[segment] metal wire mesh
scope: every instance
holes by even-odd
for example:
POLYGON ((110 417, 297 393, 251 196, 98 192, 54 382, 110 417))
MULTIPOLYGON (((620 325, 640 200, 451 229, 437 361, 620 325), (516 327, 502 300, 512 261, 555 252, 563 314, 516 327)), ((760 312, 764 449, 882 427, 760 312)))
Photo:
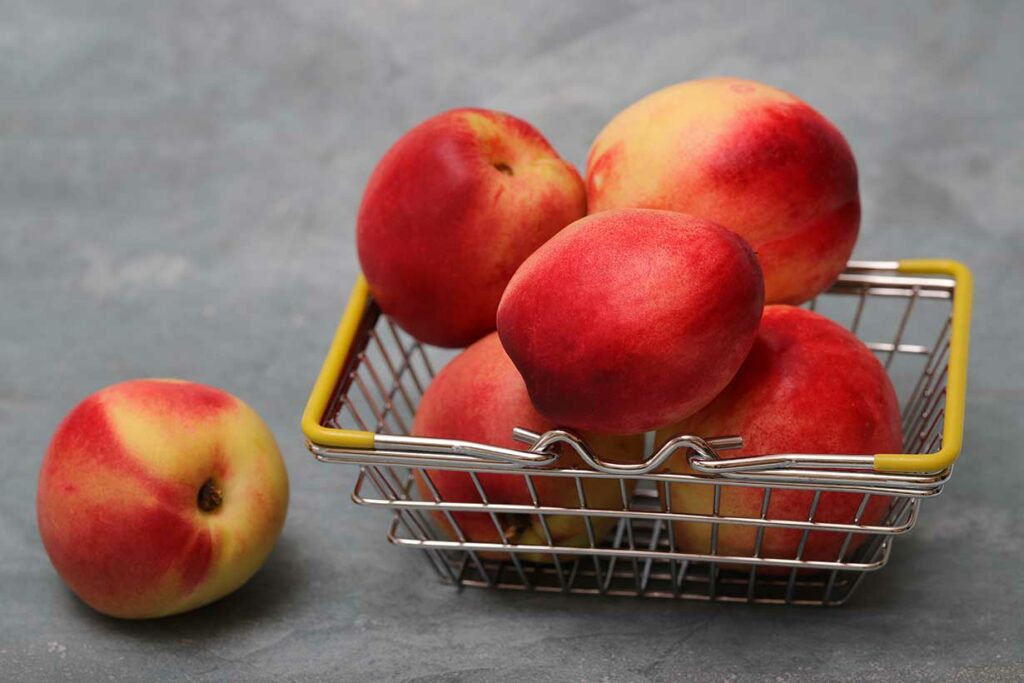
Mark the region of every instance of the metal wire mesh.
MULTIPOLYGON (((510 471, 502 476, 521 477, 530 501, 516 504, 490 499, 477 470, 452 465, 451 469, 467 471, 477 495, 448 501, 432 480, 441 466, 362 464, 352 500, 359 504, 390 509, 393 517, 387 536, 394 545, 421 549, 443 581, 459 585, 538 591, 660 597, 740 602, 833 605, 845 602, 866 573, 885 565, 895 537, 914 527, 921 498, 941 490, 880 493, 870 486, 781 484, 772 482, 730 481, 715 477, 654 473, 630 478, 581 469, 541 469, 510 471), (711 510, 674 510, 674 487, 695 487, 711 496, 711 510), (749 516, 727 514, 722 505, 737 489, 760 497, 760 514, 749 516), (850 519, 822 519, 822 498, 835 495, 858 496, 850 519), (810 499, 805 519, 773 512, 772 498, 797 492, 810 499), (594 479, 615 479, 620 492, 617 501, 590 505, 585 491, 594 479), (768 554, 764 548, 782 534, 798 535, 795 554, 784 557, 768 554), (732 555, 722 548, 722 537, 753 533, 752 552, 732 555), (576 493, 552 502, 538 493, 550 476, 573 481, 559 489, 576 493), (692 533, 706 534, 706 548, 678 547, 681 530, 692 533), (570 518, 578 534, 570 543, 551 529, 555 522, 564 526, 570 518), (516 542, 507 531, 528 526, 535 531, 530 543, 516 542), (489 520, 494 533, 480 534, 480 519, 489 520), (472 518, 476 531, 469 533, 463 528, 472 518)), ((948 280, 889 276, 882 283, 853 271, 807 306, 847 326, 873 350, 890 373, 901 399, 904 446, 906 453, 934 452, 941 447, 953 287, 948 280)), ((397 435, 408 435, 418 402, 434 374, 455 352, 423 347, 371 305, 364 315, 361 332, 344 369, 323 424, 397 435)))

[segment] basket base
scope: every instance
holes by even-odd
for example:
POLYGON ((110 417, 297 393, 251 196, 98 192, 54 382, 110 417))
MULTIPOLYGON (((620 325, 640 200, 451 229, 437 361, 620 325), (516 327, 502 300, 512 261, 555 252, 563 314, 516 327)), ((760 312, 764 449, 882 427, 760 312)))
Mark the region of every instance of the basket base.
MULTIPOLYGON (((431 547, 430 542, 402 537, 400 529, 407 528, 409 510, 395 515, 388 538, 398 545, 419 545, 444 583, 463 587, 573 594, 678 599, 759 604, 783 604, 817 606, 837 606, 846 603, 867 572, 862 570, 811 570, 794 568, 782 574, 753 565, 748 569, 725 568, 714 562, 660 558, 641 558, 588 554, 554 558, 548 563, 530 562, 515 553, 508 553, 505 560, 485 560, 472 550, 431 547)), ((669 552, 669 541, 657 534, 658 522, 634 521, 632 530, 633 544, 626 542, 623 523, 608 545, 610 550, 653 549, 669 552)), ((887 561, 894 538, 887 538, 869 546, 859 560, 880 568, 887 561)))

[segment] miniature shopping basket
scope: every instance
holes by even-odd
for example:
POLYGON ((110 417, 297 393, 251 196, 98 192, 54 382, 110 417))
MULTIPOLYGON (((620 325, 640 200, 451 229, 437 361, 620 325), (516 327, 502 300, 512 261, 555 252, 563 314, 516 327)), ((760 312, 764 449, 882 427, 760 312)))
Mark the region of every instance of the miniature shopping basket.
POLYGON ((787 453, 725 459, 718 452, 737 446, 744 435, 679 435, 655 451, 649 434, 645 461, 628 465, 604 462, 577 436, 562 429, 541 434, 515 429, 523 451, 468 441, 410 437, 409 431, 418 402, 430 380, 452 352, 421 345, 398 328, 375 304, 362 277, 357 282, 304 411, 302 426, 309 450, 322 462, 360 466, 352 498, 356 504, 390 510, 389 542, 423 551, 441 579, 450 584, 532 591, 678 598, 736 602, 835 605, 845 603, 866 573, 885 566, 895 538, 915 526, 921 500, 941 493, 962 445, 972 277, 964 264, 942 260, 852 261, 831 289, 806 305, 848 327, 874 351, 891 376, 902 404, 903 453, 863 455, 787 453), (533 503, 511 504, 489 500, 478 476, 497 472, 523 478, 533 503), (446 500, 430 480, 439 469, 467 472, 480 496, 476 500, 446 500), (860 497, 854 516, 842 523, 815 518, 821 497, 831 491, 860 497), (763 497, 759 515, 730 516, 720 503, 725 487, 743 486, 763 497), (772 514, 771 495, 798 488, 809 502, 806 519, 772 514), (584 489, 593 478, 615 479, 622 496, 615 507, 588 505, 584 489), (710 530, 706 552, 685 552, 677 546, 673 525, 698 524, 710 530), (542 477, 561 477, 578 495, 570 504, 554 505, 536 495, 542 477), (550 530, 554 520, 582 516, 587 534, 582 544, 559 544, 550 530), (496 528, 490 543, 466 536, 456 519, 460 512, 488 516, 496 528), (769 556, 762 550, 763 535, 782 529, 800 538, 792 557, 769 556), (743 526, 754 539, 750 555, 730 555, 720 550, 718 538, 743 526), (834 557, 804 557, 809 536, 826 533, 842 536, 834 557), (705 511, 672 509, 674 486, 687 486, 710 500, 705 511), (517 543, 505 534, 509 518, 539 521, 530 545, 517 543), (665 466, 670 458, 688 458, 691 473, 671 473, 665 466), (861 520, 871 500, 887 500, 884 514, 861 520))

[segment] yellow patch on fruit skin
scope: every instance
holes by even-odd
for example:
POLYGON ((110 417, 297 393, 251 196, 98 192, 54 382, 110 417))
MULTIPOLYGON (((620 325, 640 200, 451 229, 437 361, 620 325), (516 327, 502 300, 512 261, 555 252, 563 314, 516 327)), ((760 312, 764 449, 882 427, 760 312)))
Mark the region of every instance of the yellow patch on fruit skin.
POLYGON ((461 114, 463 119, 477 137, 484 138, 489 138, 498 137, 501 131, 500 127, 492 117, 482 112, 474 111, 466 111, 461 114))
POLYGON ((207 457, 193 457, 183 462, 183 454, 197 454, 209 452, 219 444, 221 426, 233 417, 230 413, 218 415, 211 419, 193 419, 187 416, 162 415, 151 412, 147 406, 113 398, 105 402, 106 412, 120 440, 137 461, 151 474, 158 479, 197 485, 210 476, 207 457))
POLYGON ((552 191, 544 182, 556 184, 567 194, 579 193, 579 180, 569 164, 558 156, 556 152, 533 131, 527 136, 521 128, 523 124, 498 113, 490 115, 474 111, 465 111, 462 116, 477 141, 486 158, 499 170, 507 176, 507 180, 527 178, 546 192, 552 191))
POLYGON ((511 168, 513 164, 512 153, 504 139, 502 128, 496 120, 489 116, 479 112, 467 111, 462 114, 463 120, 467 125, 477 144, 488 161, 494 165, 503 164, 511 168))
POLYGON ((528 161, 522 167, 524 174, 536 179, 538 186, 543 186, 545 182, 558 187, 559 191, 570 196, 580 195, 580 203, 586 203, 579 177, 573 168, 567 162, 557 157, 538 156, 528 161))
MULTIPOLYGON (((586 548, 590 546, 589 534, 586 529, 585 522, 579 522, 583 517, 563 515, 564 516, 547 516, 548 526, 556 547, 586 548)), ((514 542, 520 545, 549 545, 540 520, 538 516, 531 516, 531 524, 514 542)), ((618 522, 618 518, 591 516, 591 526, 596 542, 600 545, 605 537, 609 534, 618 522)), ((523 553, 518 556, 525 561, 547 563, 552 561, 550 553, 523 553)), ((571 561, 575 556, 561 553, 558 558, 562 561, 571 561)))
POLYGON ((592 190, 589 209, 591 213, 626 206, 649 208, 672 208, 664 203, 670 190, 679 204, 684 197, 687 205, 699 201, 695 189, 692 196, 681 194, 683 188, 699 188, 703 169, 699 161, 712 153, 721 135, 732 127, 743 113, 769 103, 800 101, 793 95, 760 83, 724 77, 691 81, 667 87, 642 98, 618 114, 596 137, 588 154, 587 175, 592 190), (606 183, 603 177, 592 177, 594 167, 603 155, 618 144, 615 172, 618 177, 629 179, 628 183, 606 183), (678 179, 670 189, 663 186, 665 178, 678 179), (678 138, 686 145, 666 145, 665 141, 678 138), (690 183, 683 180, 686 175, 693 175, 690 183))

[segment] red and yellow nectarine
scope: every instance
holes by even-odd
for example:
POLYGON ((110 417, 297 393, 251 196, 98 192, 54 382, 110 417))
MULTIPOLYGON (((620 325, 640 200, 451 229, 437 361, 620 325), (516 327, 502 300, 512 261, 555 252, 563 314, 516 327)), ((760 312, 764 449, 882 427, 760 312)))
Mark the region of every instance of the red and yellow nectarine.
MULTIPOLYGON (((435 377, 422 398, 416 414, 412 431, 417 436, 463 439, 520 450, 526 448, 512 438, 512 429, 518 426, 538 432, 550 430, 551 426, 532 406, 522 379, 504 351, 496 334, 491 334, 472 345, 455 358, 435 377)), ((476 475, 490 502, 530 506, 533 500, 523 475, 483 472, 476 475)), ((427 474, 442 499, 449 502, 481 503, 481 497, 468 473, 451 470, 427 470, 427 474)), ((545 476, 540 469, 532 478, 540 505, 580 508, 574 478, 545 476)), ((511 544, 549 544, 538 514, 497 514, 499 524, 511 544)), ((604 459, 617 462, 639 461, 643 454, 643 438, 634 437, 590 437, 587 443, 604 459)), ((548 515, 546 519, 552 542, 558 546, 581 547, 589 542, 584 516, 548 515)), ((453 512, 453 517, 468 541, 484 543, 501 543, 501 536, 490 515, 484 512, 453 512)), ((587 507, 623 509, 618 479, 583 479, 583 487, 587 507)), ((592 528, 598 542, 610 529, 617 519, 610 517, 592 517, 592 528)), ((566 448, 556 465, 559 469, 576 467, 582 464, 574 451, 566 448)), ((433 500, 433 493, 419 474, 420 494, 427 500, 433 500)), ((455 537, 455 533, 443 514, 436 514, 439 524, 455 537)), ((550 556, 525 553, 523 559, 550 561, 550 556)), ((508 554, 499 552, 484 553, 484 557, 503 558, 508 554)))
POLYGON ((585 214, 585 190, 577 169, 562 159, 534 127, 508 114, 480 109, 459 109, 436 115, 408 131, 382 158, 369 179, 359 211, 357 227, 358 256, 373 295, 383 311, 419 341, 446 347, 462 347, 495 330, 494 314, 505 285, 523 260, 558 231, 585 214))
POLYGON ((860 218, 857 167, 845 138, 826 118, 795 96, 760 83, 732 78, 716 78, 679 83, 646 96, 617 115, 594 140, 587 161, 587 193, 590 212, 627 207, 677 210, 715 221, 744 237, 756 251, 764 273, 766 303, 801 303, 826 289, 843 270, 856 242, 860 218))
POLYGON ((171 380, 136 380, 114 385, 91 395, 75 407, 58 426, 43 461, 37 492, 37 519, 44 547, 62 579, 83 601, 104 614, 127 618, 157 617, 182 612, 216 600, 244 584, 264 562, 283 527, 288 501, 288 477, 274 438, 264 422, 248 405, 222 390, 198 384, 171 380))
MULTIPOLYGON (((893 386, 880 362, 851 332, 817 313, 785 305, 766 306, 757 337, 746 361, 729 386, 702 411, 658 434, 661 441, 678 434, 743 436, 745 448, 720 454, 724 458, 785 453, 864 454, 899 452, 902 444, 899 406, 893 386)), ((807 521, 814 496, 813 490, 775 489, 768 503, 769 519, 807 521)), ((764 488, 721 486, 720 515, 758 519, 761 513, 764 488)), ((854 493, 822 492, 815 514, 815 522, 852 524, 864 496, 854 493)), ((674 512, 710 515, 713 510, 713 485, 673 484, 671 498, 674 512)), ((752 557, 755 548, 756 526, 721 523, 718 534, 717 554, 752 557)), ((760 557, 794 560, 803 531, 768 527, 762 540, 760 557)), ((816 531, 809 533, 802 560, 837 561, 846 536, 841 532, 816 531)), ((697 522, 675 522, 676 546, 683 552, 709 553, 711 525, 697 522)), ((861 524, 878 524, 890 501, 886 496, 871 496, 859 520, 861 524)), ((693 473, 687 462, 681 457, 671 466, 675 472, 693 473)), ((847 550, 853 551, 865 537, 854 533, 847 550)))

